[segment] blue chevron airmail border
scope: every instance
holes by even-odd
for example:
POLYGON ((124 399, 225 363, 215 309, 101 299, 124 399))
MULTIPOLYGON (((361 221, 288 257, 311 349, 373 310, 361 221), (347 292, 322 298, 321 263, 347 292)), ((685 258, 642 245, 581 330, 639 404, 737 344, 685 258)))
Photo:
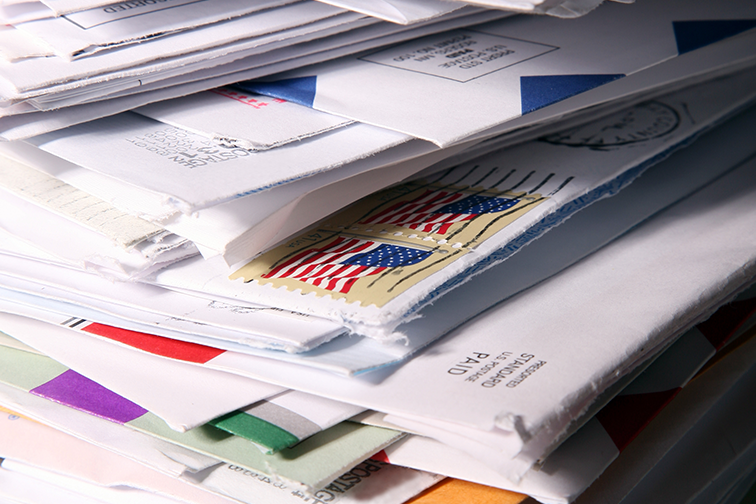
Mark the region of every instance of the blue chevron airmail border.
MULTIPOLYGON (((585 74, 576 75, 524 76, 520 78, 521 90, 521 113, 525 114, 620 78, 625 74, 585 74)), ((756 27, 756 20, 743 19, 741 20, 705 20, 677 21, 671 22, 679 55, 683 54, 739 34, 756 27)), ((268 82, 250 81, 238 83, 234 87, 247 91, 285 100, 312 108, 316 94, 317 82, 316 75, 268 82)))
POLYGON ((624 74, 590 74, 586 75, 558 75, 536 76, 520 76, 521 111, 523 115, 610 82, 625 76, 624 74))
MULTIPOLYGON (((521 111, 523 115, 625 76, 621 74, 594 74, 592 75, 560 75, 538 76, 524 76, 520 78, 521 92, 521 111)), ((694 21, 676 21, 672 23, 677 49, 679 55, 692 51, 736 35, 756 27, 756 20, 696 20, 694 21)))
POLYGON ((312 109, 315 97, 317 76, 308 76, 304 77, 287 79, 269 82, 253 81, 248 81, 235 84, 233 87, 247 92, 251 92, 284 100, 306 106, 312 109))
POLYGON ((673 27, 678 53, 680 55, 700 48, 736 35, 756 27, 756 20, 750 19, 743 19, 741 20, 712 20, 690 21, 677 21, 673 22, 673 27))

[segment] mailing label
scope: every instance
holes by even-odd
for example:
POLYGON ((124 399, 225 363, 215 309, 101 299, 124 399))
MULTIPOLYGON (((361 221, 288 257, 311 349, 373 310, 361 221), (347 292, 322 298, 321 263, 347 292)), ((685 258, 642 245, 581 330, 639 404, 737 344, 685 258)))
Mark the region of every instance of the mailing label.
POLYGON ((243 278, 247 282, 254 280, 263 285, 270 283, 276 287, 285 286, 291 291, 300 290, 304 295, 311 292, 361 304, 382 306, 412 286, 474 250, 476 246, 548 198, 537 193, 470 185, 447 183, 442 181, 415 181, 385 190, 367 197, 308 232, 258 257, 231 275, 231 279, 243 278))
POLYGON ((456 30, 419 39, 383 50, 360 58, 362 60, 462 82, 466 82, 552 51, 558 49, 553 46, 517 39, 465 30, 456 30))

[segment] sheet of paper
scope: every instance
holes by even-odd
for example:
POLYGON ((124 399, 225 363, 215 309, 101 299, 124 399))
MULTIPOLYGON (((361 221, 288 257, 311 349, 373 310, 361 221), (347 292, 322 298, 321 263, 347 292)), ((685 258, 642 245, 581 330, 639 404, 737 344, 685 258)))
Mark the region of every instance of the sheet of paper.
MULTIPOLYGON (((157 272, 157 284, 212 293, 312 313, 346 322, 355 333, 386 339, 396 338, 395 327, 422 307, 489 266, 507 258, 532 239, 598 199, 617 193, 652 163, 685 144, 685 139, 750 102, 752 90, 740 76, 694 87, 627 112, 634 120, 632 129, 610 139, 597 132, 591 141, 612 143, 609 149, 575 148, 576 140, 557 135, 496 152, 434 175, 380 192, 368 197, 257 258, 225 278, 192 277, 188 262, 157 272), (732 88, 743 80, 740 99, 732 88), (192 288, 192 282, 200 282, 202 289, 192 288), (711 97, 720 96, 716 104, 711 97)), ((606 123, 598 120, 579 133, 584 136, 590 128, 602 129, 606 123)), ((604 121, 623 124, 624 111, 604 121)))
POLYGON ((226 0, 209 2, 205 0, 180 0, 169 3, 117 4, 24 23, 15 24, 15 27, 43 41, 55 49, 56 55, 69 60, 94 54, 100 51, 135 43, 148 43, 156 37, 175 34, 214 23, 226 21, 267 9, 276 8, 293 2, 295 0, 265 0, 249 5, 226 0))
POLYGON ((159 195, 177 210, 187 213, 333 169, 401 144, 410 139, 405 135, 362 124, 354 124, 287 146, 260 152, 251 152, 243 148, 221 146, 199 135, 167 125, 133 113, 124 113, 27 140, 42 149, 84 167, 149 190, 159 195), (149 166, 150 170, 134 170, 134 162, 149 166))
POLYGON ((456 30, 377 51, 279 75, 264 82, 250 82, 249 90, 284 98, 288 87, 295 84, 310 91, 301 95, 299 103, 359 121, 392 129, 442 145, 448 145, 512 119, 653 66, 674 57, 756 27, 756 8, 746 2, 728 5, 727 10, 712 12, 707 2, 674 0, 663 4, 641 4, 630 6, 608 3, 587 16, 566 23, 554 18, 520 16, 478 26, 473 30, 456 30), (731 20, 724 29, 722 19, 731 20), (465 107, 458 106, 461 99, 465 100, 465 107))
POLYGON ((378 371, 348 380, 287 363, 259 360, 255 370, 260 378, 293 388, 409 418, 436 419, 435 424, 447 423, 449 431, 456 424, 511 433, 510 457, 517 455, 534 462, 561 431, 595 399, 598 393, 684 329, 697 322, 752 281, 756 272, 752 227, 755 209, 753 196, 756 164, 751 161, 662 213, 577 264, 470 321, 398 369, 378 371), (517 328, 502 336, 502 327, 517 328), (710 259, 714 255, 723 259, 715 264, 710 259), (563 335, 555 341, 553 334, 563 335))
POLYGON ((278 99, 272 99, 266 96, 242 92, 230 87, 216 89, 182 98, 160 102, 136 109, 135 112, 180 129, 203 135, 214 141, 228 145, 254 150, 265 150, 313 136, 349 124, 348 120, 328 114, 321 113, 278 99))
POLYGON ((527 501, 529 497, 523 494, 518 494, 462 480, 447 478, 419 496, 409 501, 408 504, 432 504, 438 502, 460 503, 466 502, 470 498, 475 499, 475 501, 484 502, 490 501, 502 504, 519 504, 527 501))
POLYGON ((456 5, 452 3, 436 0, 382 0, 376 1, 354 0, 318 0, 332 5, 382 19, 386 21, 402 24, 410 24, 431 19, 464 7, 462 4, 456 5))
POLYGON ((73 491, 67 488, 63 488, 44 479, 40 479, 21 472, 13 471, 0 467, 0 496, 3 500, 17 504, 36 504, 40 502, 58 502, 62 504, 98 504, 103 500, 96 500, 77 491, 73 491))
POLYGON ((107 487, 80 480, 80 479, 29 465, 24 463, 6 459, 2 463, 3 468, 17 474, 22 474, 36 479, 46 485, 52 486, 60 491, 70 492, 86 502, 105 502, 111 504, 125 504, 134 499, 138 499, 146 504, 179 504, 186 501, 176 496, 147 490, 119 487, 107 487))

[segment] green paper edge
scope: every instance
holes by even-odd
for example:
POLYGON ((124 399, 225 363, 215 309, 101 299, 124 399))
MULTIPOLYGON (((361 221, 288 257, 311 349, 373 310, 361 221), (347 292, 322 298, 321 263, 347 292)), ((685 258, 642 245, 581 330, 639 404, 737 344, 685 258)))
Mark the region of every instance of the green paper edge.
POLYGON ((288 431, 274 424, 250 414, 240 411, 236 411, 210 421, 209 424, 220 429, 253 442, 256 444, 268 449, 268 454, 274 453, 294 445, 299 442, 299 439, 288 431))

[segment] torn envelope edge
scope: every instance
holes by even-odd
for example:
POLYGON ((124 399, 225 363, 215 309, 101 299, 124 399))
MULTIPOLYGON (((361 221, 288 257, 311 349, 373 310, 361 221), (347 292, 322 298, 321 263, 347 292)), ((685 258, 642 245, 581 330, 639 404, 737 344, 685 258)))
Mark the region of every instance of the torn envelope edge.
MULTIPOLYGON (((753 204, 747 195, 753 183, 746 183, 752 173, 741 167, 683 202, 660 214, 580 263, 463 326, 433 346, 433 352, 424 352, 393 372, 376 372, 367 379, 349 380, 285 363, 250 357, 257 361, 256 376, 282 385, 400 416, 413 414, 489 430, 498 424, 503 429, 513 429, 511 420, 519 417, 530 438, 545 449, 571 421, 570 407, 588 403, 619 377, 614 373, 618 366, 639 362, 655 348, 694 324, 753 280, 756 270, 756 260, 745 242, 754 240, 744 229, 749 229, 753 204), (458 381, 438 383, 451 363, 449 355, 462 355, 471 348, 483 348, 487 337, 505 322, 493 320, 502 316, 519 328, 508 348, 542 352, 549 365, 543 369, 553 369, 560 360, 553 354, 558 351, 550 339, 546 347, 532 350, 536 340, 551 332, 542 320, 539 327, 530 327, 516 319, 529 316, 531 310, 541 313, 543 318, 553 319, 566 310, 572 313, 569 319, 560 319, 555 331, 566 331, 569 326, 587 336, 587 331, 599 338, 581 355, 568 357, 570 368, 581 372, 570 385, 563 381, 556 383, 543 373, 531 376, 527 382, 530 387, 541 385, 562 390, 543 390, 549 399, 544 403, 525 390, 502 388, 502 392, 532 402, 514 410, 514 400, 504 412, 491 399, 489 389, 473 387, 458 381), (563 304, 563 290, 569 289, 575 298, 574 282, 579 281, 606 298, 616 286, 605 285, 611 270, 617 281, 631 290, 650 313, 642 320, 614 305, 612 313, 601 314, 616 332, 617 316, 634 317, 636 327, 616 336, 624 344, 606 340, 606 331, 596 320, 576 317, 573 305, 576 299, 545 317, 539 307, 550 296, 559 296, 563 304), (731 257, 739 266, 721 264, 715 272, 707 261, 707 270, 693 278, 679 273, 692 261, 716 250, 731 257), (632 272, 616 263, 621 260, 657 257, 661 246, 677 250, 674 262, 660 262, 650 269, 647 261, 633 265, 632 272), (434 401, 429 388, 448 399, 458 386, 466 387, 456 401, 434 401), (664 299, 664 307, 645 290, 634 292, 651 284, 664 299), (600 369, 585 370, 576 361, 599 362, 600 369), (709 205, 718 204, 712 211, 701 213, 701 199, 709 205), (718 222, 707 235, 701 235, 699 227, 718 222), (586 283, 589 275, 602 275, 603 283, 586 283), (696 248, 678 243, 680 239, 696 241, 696 248), (665 226, 673 226, 677 236, 672 237, 665 226), (634 283, 626 284, 624 278, 632 275, 634 283), (670 310, 674 310, 675 320, 670 319, 670 310), (695 206, 696 212, 684 213, 695 206)), ((615 294, 626 298, 631 291, 621 290, 615 294)), ((497 333, 497 347, 502 348, 501 334, 497 333)))
MULTIPOLYGON (((284 481, 301 490, 312 492, 332 481, 345 471, 404 436, 401 432, 344 422, 338 424, 307 439, 295 447, 278 454, 266 455, 255 449, 250 449, 250 442, 234 435, 218 439, 215 427, 205 426, 182 433, 174 431, 155 415, 142 408, 126 408, 122 403, 127 400, 92 382, 88 382, 86 393, 107 393, 113 398, 110 405, 92 403, 80 408, 101 422, 111 423, 110 415, 117 415, 121 420, 117 426, 119 430, 135 430, 216 459, 235 464, 250 470, 266 474, 280 481, 284 481)), ((49 403, 43 412, 35 408, 36 415, 52 419, 70 409, 67 390, 84 377, 76 378, 67 371, 59 374, 52 370, 36 368, 27 372, 30 376, 24 379, 3 372, 2 382, 18 388, 26 395, 39 395, 49 403), (61 386, 52 390, 48 384, 52 381, 61 386)), ((9 356, 20 355, 21 351, 7 348, 0 348, 1 354, 9 356)), ((49 359, 41 356, 35 356, 35 360, 49 359)), ((23 408, 20 412, 32 417, 23 408)))
POLYGON ((453 28, 466 24, 474 24, 491 19, 491 13, 485 13, 416 27, 387 34, 371 25, 360 30, 361 36, 356 42, 352 32, 337 34, 308 42, 298 42, 289 47, 277 48, 261 55, 244 56, 234 62, 186 75, 140 86, 138 91, 108 92, 101 96, 102 101, 90 101, 75 106, 54 110, 32 112, 25 108, 23 114, 4 118, 4 127, 0 131, 0 138, 8 140, 20 140, 84 122, 130 110, 148 104, 279 72, 374 47, 453 28))
MULTIPOLYGON (((598 420, 592 419, 548 459, 541 468, 531 470, 517 483, 511 482, 468 454, 428 438, 411 436, 385 449, 387 459, 392 463, 425 470, 434 470, 438 473, 529 495, 543 503, 566 504, 572 501, 594 483, 615 460, 622 460, 625 453, 617 448, 598 420)), ((666 441, 665 445, 670 446, 689 430, 692 421, 708 411, 716 411, 716 399, 736 385, 749 367, 744 365, 743 356, 739 356, 732 369, 718 368, 719 379, 684 388, 639 435, 640 439, 659 433, 665 423, 673 422, 681 427, 673 439, 666 441), (693 419, 680 423, 680 407, 687 402, 689 407, 694 402, 699 403, 693 419), (706 400, 701 401, 701 393, 706 400)), ((631 441, 626 450, 638 454, 640 450, 645 450, 641 443, 631 441)), ((649 450, 650 444, 646 442, 647 454, 653 459, 661 456, 649 450)), ((753 343, 745 354, 753 355, 753 343)))
MULTIPOLYGON (((601 468, 605 467, 643 428, 690 380, 726 343, 733 341, 756 324, 756 305, 756 287, 752 286, 731 302, 718 308, 713 317, 722 329, 707 330, 707 324, 700 324, 687 332, 648 359, 607 389, 575 420, 570 428, 550 449, 559 451, 555 458, 560 461, 565 455, 565 450, 576 450, 576 443, 571 441, 568 448, 560 448, 562 442, 597 415, 598 421, 614 443, 618 451, 605 460, 608 454, 600 450, 590 455, 584 454, 574 460, 587 459, 594 463, 601 462, 601 468), (645 398, 649 400, 641 405, 635 399, 645 398), (622 409, 634 405, 633 412, 622 409)), ((486 442, 484 433, 480 433, 479 439, 469 438, 458 439, 435 435, 434 439, 474 457, 503 478, 508 474, 519 474, 521 470, 516 469, 517 460, 503 462, 485 452, 491 447, 486 442), (483 443, 476 449, 472 449, 470 441, 474 444, 483 443)), ((374 414, 360 416, 363 423, 397 429, 422 435, 422 429, 412 428, 422 424, 422 419, 409 423, 400 418, 395 422, 391 415, 374 414)), ((555 471, 554 461, 546 454, 541 457, 541 462, 530 471, 539 471, 546 459, 544 471, 548 476, 555 471)), ((571 483, 584 485, 582 491, 599 473, 591 473, 591 479, 583 481, 572 480, 571 483)), ((744 338, 752 338, 756 333, 750 331, 744 338)), ((742 344, 744 340, 737 340, 736 345, 742 344)), ((560 480, 558 476, 554 481, 558 485, 560 480)))
MULTIPOLYGON (((371 299, 363 299, 365 306, 353 301, 360 297, 349 298, 341 293, 325 289, 317 290, 305 283, 287 279, 282 280, 288 290, 276 289, 282 286, 264 277, 258 278, 256 271, 263 267, 253 262, 231 275, 232 280, 243 278, 248 283, 238 286, 218 279, 213 288, 251 301, 274 304, 333 318, 347 324, 355 333, 383 339, 397 338, 394 329, 408 317, 414 317, 419 309, 493 264, 509 257, 531 240, 597 200, 615 194, 649 167, 690 142, 704 131, 747 105, 752 98, 750 91, 745 90, 744 95, 719 109, 714 107, 703 113, 708 119, 700 121, 689 130, 672 133, 677 137, 672 141, 658 141, 635 159, 625 159, 616 166, 616 171, 604 175, 594 174, 592 179, 578 180, 579 187, 560 193, 501 230, 490 239, 475 245, 474 254, 467 254, 448 264, 440 271, 421 277, 399 294, 388 296, 380 307, 373 304, 371 299), (308 296, 295 295, 299 289, 308 296)), ((192 289, 169 269, 156 274, 156 282, 175 287, 192 289)), ((724 89, 725 81, 715 81, 700 85, 724 89)), ((496 153, 481 158, 496 166, 496 153)), ((695 86, 684 92, 696 94, 702 87, 695 86)), ((526 145, 512 147, 521 153, 530 146, 526 145)), ((683 98, 675 94, 670 96, 670 100, 683 98)), ((556 187, 561 179, 549 182, 556 187)), ((475 161, 469 161, 465 166, 470 167, 475 161)), ((530 147, 535 148, 536 144, 531 142, 530 147)), ((203 282, 207 289, 212 286, 203 282)))
POLYGON ((149 274, 172 263, 197 255, 198 251, 194 244, 188 240, 171 233, 163 233, 143 241, 129 250, 125 250, 107 237, 25 199, 19 197, 0 188, 0 233, 9 233, 46 253, 53 255, 56 262, 62 262, 70 267, 94 272, 112 280, 132 280, 149 274), (23 223, 12 216, 24 215, 23 223), (60 247, 65 241, 66 247, 60 247))
POLYGON ((0 327, 8 334, 69 368, 157 415, 173 430, 184 432, 204 424, 215 418, 280 393, 287 389, 244 377, 197 366, 188 366, 182 363, 164 361, 153 355, 124 348, 115 353, 106 351, 113 346, 88 337, 82 333, 71 332, 63 326, 50 324, 25 317, 0 312, 0 327), (93 348, 99 346, 96 353, 87 355, 76 346, 76 341, 84 339, 93 348))
MULTIPOLYGON (((283 360, 344 374, 359 374, 404 360, 440 335, 470 318, 483 309, 522 290, 555 273, 604 244, 650 215, 725 172, 754 152, 747 140, 756 116, 755 111, 732 120, 702 138, 691 146, 649 170, 646 174, 616 197, 596 204, 529 246, 527 253, 517 255, 488 271, 486 275, 475 277, 449 298, 442 298, 421 311, 422 317, 406 324, 401 331, 409 338, 407 343, 380 344, 370 338, 336 338, 310 351, 294 355, 277 352, 256 351, 250 348, 241 349, 242 353, 283 360), (483 292, 492 292, 486 302, 460 303, 459 299, 477 300, 483 292), (574 235, 583 237, 578 248, 574 244, 574 235), (726 152, 725 157, 711 148, 712 144, 726 152), (553 257, 553 250, 563 251, 556 262, 553 257), (714 170, 700 170, 701 166, 712 166, 714 170), (680 171, 686 172, 685 178, 677 176, 680 171), (502 291, 501 285, 510 286, 502 291)), ((135 347, 150 351, 149 334, 142 335, 123 329, 124 324, 115 318, 116 328, 97 330, 98 324, 91 325, 87 332, 118 340, 120 332, 135 347)), ((235 355, 233 364, 224 364, 226 352, 202 364, 241 374, 246 374, 243 356, 235 355)), ((164 339, 161 347, 181 344, 164 339)), ((17 263, 13 271, 21 272, 23 268, 17 263)), ((45 277, 50 279, 55 276, 48 272, 45 277)), ((89 327, 84 323, 75 328, 89 327)), ((211 348, 214 342, 206 340, 211 348)))

